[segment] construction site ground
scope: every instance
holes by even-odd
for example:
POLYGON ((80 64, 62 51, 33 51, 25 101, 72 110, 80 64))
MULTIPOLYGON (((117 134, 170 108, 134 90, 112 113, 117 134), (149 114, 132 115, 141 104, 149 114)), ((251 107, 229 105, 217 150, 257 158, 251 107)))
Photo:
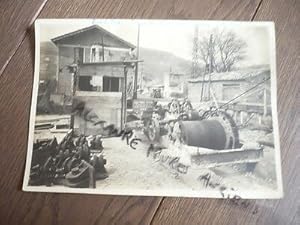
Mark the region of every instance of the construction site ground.
POLYGON ((103 153, 108 162, 106 166, 109 176, 107 179, 97 181, 97 188, 109 191, 127 191, 132 194, 136 189, 140 193, 141 190, 148 191, 148 190, 169 193, 169 190, 187 191, 195 192, 210 189, 214 189, 222 187, 227 189, 242 190, 271 190, 275 187, 275 174, 271 174, 274 164, 273 153, 273 148, 266 147, 264 153, 264 157, 257 165, 253 173, 246 173, 240 170, 238 166, 225 166, 207 169, 190 169, 187 174, 181 174, 151 157, 147 157, 147 153, 148 145, 147 141, 139 142, 134 151, 121 137, 114 137, 112 138, 103 139, 103 143, 104 149, 103 153), (210 182, 218 185, 215 187, 208 185, 204 180, 198 179, 209 173, 211 177, 210 182))

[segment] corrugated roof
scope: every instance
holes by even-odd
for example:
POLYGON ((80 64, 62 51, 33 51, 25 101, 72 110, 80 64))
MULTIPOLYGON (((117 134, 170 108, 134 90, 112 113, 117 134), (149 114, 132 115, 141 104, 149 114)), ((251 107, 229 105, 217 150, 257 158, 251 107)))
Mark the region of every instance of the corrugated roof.
MULTIPOLYGON (((234 71, 227 72, 221 73, 212 73, 211 76, 211 81, 219 81, 238 80, 243 80, 258 76, 265 73, 269 73, 271 69, 267 68, 257 68, 255 69, 246 69, 234 71)), ((202 76, 197 78, 191 79, 187 82, 193 83, 202 82, 203 80, 202 76)), ((205 82, 209 81, 208 80, 208 76, 206 76, 205 82)))
POLYGON ((60 41, 65 39, 76 35, 79 34, 92 30, 96 29, 97 30, 105 35, 109 36, 114 39, 118 41, 129 48, 134 48, 136 47, 132 44, 124 40, 112 33, 97 25, 93 25, 82 29, 80 29, 76 31, 65 34, 52 39, 50 40, 56 44, 60 41))

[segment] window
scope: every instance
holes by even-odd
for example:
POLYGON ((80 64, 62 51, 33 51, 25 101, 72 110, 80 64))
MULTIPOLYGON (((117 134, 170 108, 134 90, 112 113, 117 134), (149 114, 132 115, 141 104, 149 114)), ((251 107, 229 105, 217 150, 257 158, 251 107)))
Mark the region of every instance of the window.
POLYGON ((96 76, 80 76, 79 79, 78 87, 79 91, 91 91, 100 92, 102 89, 102 77, 96 76))
POLYGON ((93 91, 93 86, 92 88, 91 82, 92 76, 80 76, 79 79, 78 87, 80 91, 93 91))
POLYGON ((104 76, 103 79, 103 92, 119 92, 120 90, 119 85, 120 87, 120 78, 114 77, 110 77, 104 76))
POLYGON ((91 61, 94 62, 96 61, 96 48, 92 48, 91 55, 91 61))
POLYGON ((239 93, 240 95, 240 84, 238 83, 232 83, 230 84, 223 84, 223 100, 230 100, 237 96, 239 93))
POLYGON ((99 62, 104 61, 104 59, 103 50, 104 50, 102 46, 98 45, 93 45, 91 48, 91 52, 90 61, 93 62, 99 62))
POLYGON ((85 47, 83 53, 83 62, 86 63, 94 63, 106 61, 123 61, 131 58, 131 54, 132 54, 130 49, 125 49, 110 47, 103 46, 99 44, 95 44, 90 47, 85 47))
POLYGON ((85 47, 84 50, 84 55, 83 62, 86 63, 90 63, 91 61, 91 48, 89 48, 85 47))
POLYGON ((79 79, 78 86, 78 90, 80 91, 99 92, 121 92, 120 89, 121 91, 120 85, 121 87, 121 78, 116 77, 112 77, 104 76, 105 77, 97 76, 80 76, 79 79))

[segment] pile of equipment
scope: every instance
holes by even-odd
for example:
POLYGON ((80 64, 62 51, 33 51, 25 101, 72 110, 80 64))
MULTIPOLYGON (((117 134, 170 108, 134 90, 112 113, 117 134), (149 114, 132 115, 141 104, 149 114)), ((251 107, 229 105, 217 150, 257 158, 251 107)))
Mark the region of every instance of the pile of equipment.
POLYGON ((100 179, 104 179, 108 177, 107 171, 104 166, 106 163, 102 153, 103 149, 101 136, 92 136, 86 137, 82 135, 76 137, 71 129, 59 144, 58 143, 56 138, 38 141, 34 143, 29 185, 44 185, 48 186, 57 185, 63 185, 71 187, 84 188, 96 188, 96 180, 100 179))

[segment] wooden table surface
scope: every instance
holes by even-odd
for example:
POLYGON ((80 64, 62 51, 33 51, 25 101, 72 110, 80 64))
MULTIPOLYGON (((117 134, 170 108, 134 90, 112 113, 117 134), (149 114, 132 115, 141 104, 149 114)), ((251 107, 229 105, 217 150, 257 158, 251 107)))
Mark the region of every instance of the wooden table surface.
POLYGON ((15 0, 0 0, 0 32, 1 36, 0 41, 1 50, 0 55, 0 154, 1 158, 0 163, 1 178, 0 183, 0 224, 35 224, 39 225, 56 224, 105 224, 179 224, 231 224, 300 224, 300 134, 299 130, 300 88, 299 60, 300 30, 300 0, 294 0, 152 0, 15 0), (281 200, 249 200, 244 204, 236 203, 230 200, 186 198, 110 196, 75 194, 26 193, 21 191, 27 147, 28 124, 33 77, 34 59, 34 42, 33 21, 38 18, 87 18, 95 18, 196 19, 263 21, 275 21, 276 30, 278 91, 278 107, 283 175, 285 197, 281 200))

